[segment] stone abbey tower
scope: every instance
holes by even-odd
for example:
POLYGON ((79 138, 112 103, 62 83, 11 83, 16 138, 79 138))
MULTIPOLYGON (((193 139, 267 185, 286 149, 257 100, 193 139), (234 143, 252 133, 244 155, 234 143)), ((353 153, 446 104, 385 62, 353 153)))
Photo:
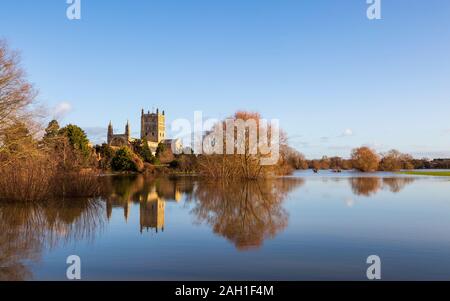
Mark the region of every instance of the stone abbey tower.
POLYGON ((165 118, 165 112, 160 113, 159 109, 156 110, 156 113, 150 113, 150 111, 146 114, 142 108, 141 117, 141 140, 145 139, 149 142, 158 143, 166 139, 165 118))

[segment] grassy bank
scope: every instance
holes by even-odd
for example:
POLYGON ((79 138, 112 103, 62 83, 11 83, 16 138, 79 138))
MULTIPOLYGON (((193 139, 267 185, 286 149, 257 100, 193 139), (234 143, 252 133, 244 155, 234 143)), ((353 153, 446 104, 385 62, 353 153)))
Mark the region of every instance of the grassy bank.
POLYGON ((406 171, 404 172, 399 172, 399 174, 412 175, 416 175, 433 176, 450 177, 450 172, 448 171, 406 171))

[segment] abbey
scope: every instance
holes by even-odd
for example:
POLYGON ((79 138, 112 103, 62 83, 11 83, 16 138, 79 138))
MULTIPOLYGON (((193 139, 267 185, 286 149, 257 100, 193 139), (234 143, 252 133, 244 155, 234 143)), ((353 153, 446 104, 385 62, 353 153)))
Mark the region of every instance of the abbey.
POLYGON ((110 122, 108 126, 107 143, 111 146, 115 146, 119 147, 124 146, 128 146, 130 145, 132 141, 130 131, 129 123, 128 121, 125 127, 125 133, 123 134, 114 134, 113 129, 112 122, 110 122))
POLYGON ((171 149, 175 153, 182 148, 181 141, 178 139, 166 139, 165 112, 158 109, 154 112, 148 111, 146 114, 142 108, 141 114, 141 118, 140 139, 132 138, 130 128, 129 122, 125 125, 125 134, 114 134, 113 127, 111 121, 108 127, 107 141, 108 145, 115 147, 130 146, 134 142, 138 140, 142 142, 147 141, 148 144, 152 152, 155 153, 158 146, 161 142, 166 145, 167 149, 171 149))

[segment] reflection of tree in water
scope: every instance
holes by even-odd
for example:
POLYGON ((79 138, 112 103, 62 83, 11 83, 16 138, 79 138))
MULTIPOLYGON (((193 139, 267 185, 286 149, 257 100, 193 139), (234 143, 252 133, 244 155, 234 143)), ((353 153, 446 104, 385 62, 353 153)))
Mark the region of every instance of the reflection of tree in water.
POLYGON ((383 187, 387 187, 391 192, 396 193, 400 192, 402 190, 409 184, 413 183, 415 180, 414 178, 406 177, 394 177, 392 178, 383 178, 383 187))
POLYGON ((45 248, 51 248, 60 243, 67 243, 75 240, 88 239, 93 239, 97 229, 103 225, 102 212, 105 208, 99 200, 77 199, 79 200, 52 201, 44 204, 0 203, 0 280, 25 280, 33 277, 25 262, 35 262, 39 260, 42 252, 45 248))
POLYGON ((377 177, 369 177, 365 178, 361 177, 357 177, 355 178, 350 178, 349 180, 354 194, 359 195, 366 196, 370 196, 377 193, 379 189, 381 189, 382 185, 381 183, 381 179, 377 177))
POLYGON ((272 238, 287 226, 288 218, 288 213, 282 206, 282 201, 285 199, 289 192, 299 185, 303 184, 303 180, 299 179, 281 179, 270 181, 249 181, 236 183, 214 182, 199 182, 194 191, 194 197, 192 200, 195 206, 192 211, 195 215, 200 223, 205 222, 213 228, 214 233, 221 235, 233 242, 236 247, 241 250, 256 248, 260 247, 265 239, 272 238))
POLYGON ((389 189, 392 193, 397 193, 407 186, 405 185, 411 184, 414 180, 413 178, 403 177, 382 178, 376 177, 356 177, 354 178, 350 178, 349 181, 351 185, 354 194, 362 196, 370 196, 376 194, 380 189, 385 188, 389 189))

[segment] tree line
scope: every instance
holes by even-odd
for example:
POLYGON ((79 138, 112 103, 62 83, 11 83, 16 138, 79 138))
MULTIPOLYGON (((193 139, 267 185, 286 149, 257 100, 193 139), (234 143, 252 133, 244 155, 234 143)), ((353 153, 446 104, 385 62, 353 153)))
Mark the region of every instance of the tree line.
POLYGON ((336 171, 345 170, 357 170, 363 172, 368 172, 385 171, 394 172, 403 170, 422 169, 445 169, 450 168, 450 159, 437 159, 431 160, 426 158, 420 159, 415 159, 412 155, 404 153, 394 149, 384 153, 379 154, 374 150, 366 146, 353 149, 348 159, 336 156, 332 157, 323 156, 321 159, 306 160, 301 154, 296 154, 291 158, 295 163, 297 169, 332 170, 336 171))

